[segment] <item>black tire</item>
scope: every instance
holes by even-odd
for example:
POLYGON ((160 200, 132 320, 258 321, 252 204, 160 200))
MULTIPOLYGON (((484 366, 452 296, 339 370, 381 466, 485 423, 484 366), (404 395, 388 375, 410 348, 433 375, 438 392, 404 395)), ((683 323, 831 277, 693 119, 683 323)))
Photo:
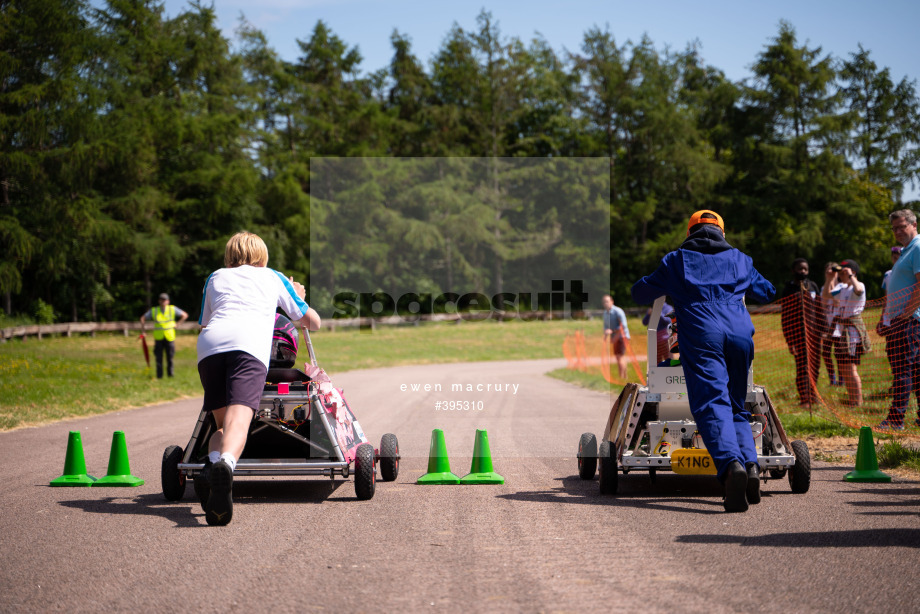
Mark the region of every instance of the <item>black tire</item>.
POLYGON ((380 445, 379 463, 380 467, 381 479, 386 482, 394 481, 397 479, 399 470, 399 449, 397 437, 391 433, 383 434, 380 445))
POLYGON ((788 477, 792 492, 796 494, 803 494, 809 491, 811 474, 810 455, 806 442, 799 440, 791 442, 792 451, 795 457, 795 464, 788 470, 788 477))
POLYGON ((593 433, 583 433, 579 442, 577 456, 579 476, 584 480, 593 480, 597 466, 597 456, 598 448, 596 438, 593 433))
POLYGON ((371 444, 365 443, 357 447, 355 461, 355 474, 354 478, 356 495, 359 500, 369 500, 374 496, 376 479, 375 454, 374 448, 371 444))
POLYGON ((598 455, 599 469, 599 481, 600 493, 611 495, 616 494, 618 487, 618 473, 617 462, 614 448, 609 441, 603 441, 600 446, 598 455))
POLYGON ((781 469, 769 469, 768 472, 770 479, 780 479, 786 477, 787 473, 786 467, 781 469))
POLYGON ((186 486, 186 476, 181 473, 178 466, 182 459, 184 451, 181 447, 174 445, 166 448, 163 455, 161 470, 161 482, 163 495, 169 501, 178 501, 183 498, 186 486))

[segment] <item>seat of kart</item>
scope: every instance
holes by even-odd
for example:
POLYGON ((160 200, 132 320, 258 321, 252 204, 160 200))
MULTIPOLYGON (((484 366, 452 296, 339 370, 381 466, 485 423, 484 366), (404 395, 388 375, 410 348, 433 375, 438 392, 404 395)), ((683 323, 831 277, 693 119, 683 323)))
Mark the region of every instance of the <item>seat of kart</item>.
POLYGON ((283 368, 273 367, 268 370, 266 378, 266 382, 270 384, 298 382, 306 382, 312 379, 302 371, 295 368, 283 368))

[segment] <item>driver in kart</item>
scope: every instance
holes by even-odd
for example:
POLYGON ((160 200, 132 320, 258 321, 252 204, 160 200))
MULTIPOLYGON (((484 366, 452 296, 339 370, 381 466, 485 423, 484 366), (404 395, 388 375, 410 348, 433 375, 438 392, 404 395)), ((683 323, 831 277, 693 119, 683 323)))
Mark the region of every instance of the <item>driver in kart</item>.
POLYGON ((748 374, 753 358, 753 324, 744 302, 745 294, 762 303, 771 302, 776 288, 753 267, 752 259, 726 242, 723 219, 714 211, 702 210, 691 215, 686 239, 677 250, 666 254, 654 272, 636 282, 632 288, 633 299, 639 304, 648 304, 664 294, 671 298, 680 324, 680 351, 691 411, 703 440, 717 468, 717 476, 724 488, 724 507, 727 512, 746 512, 749 503, 760 503, 759 485, 760 469, 750 424, 751 415, 745 406, 748 374))
POLYGON ((209 456, 203 473, 210 489, 204 508, 208 525, 227 525, 232 517, 232 494, 233 472, 246 443, 249 426, 259 406, 270 361, 276 310, 279 306, 294 320, 311 330, 318 330, 321 325, 320 316, 304 302, 305 290, 302 285, 267 267, 269 251, 261 238, 249 232, 240 232, 230 238, 225 248, 224 267, 212 273, 205 284, 199 323, 203 327, 198 339, 198 369, 204 392, 203 410, 212 412, 217 430, 209 440, 209 456))

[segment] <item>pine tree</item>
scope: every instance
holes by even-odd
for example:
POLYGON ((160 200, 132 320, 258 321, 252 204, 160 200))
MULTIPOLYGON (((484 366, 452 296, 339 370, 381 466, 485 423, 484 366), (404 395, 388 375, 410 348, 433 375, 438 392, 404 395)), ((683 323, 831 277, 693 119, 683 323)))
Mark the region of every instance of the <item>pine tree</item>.
POLYGON ((12 309, 12 295, 21 293, 24 302, 41 298, 58 304, 70 294, 71 306, 76 309, 76 293, 88 276, 76 262, 82 257, 91 258, 98 233, 99 211, 89 188, 99 147, 93 136, 98 97, 85 76, 94 59, 96 33, 87 19, 87 4, 81 0, 4 1, 0 17, 0 249, 5 256, 0 267, 0 288, 8 314, 12 309), (24 279, 43 279, 45 283, 23 286, 24 279))
POLYGON ((756 79, 752 87, 746 89, 736 125, 732 180, 726 185, 733 203, 728 212, 741 232, 735 236, 737 246, 743 249, 756 247, 766 262, 758 262, 758 268, 767 276, 777 280, 786 278, 792 258, 817 256, 828 242, 829 223, 864 224, 873 218, 847 191, 849 174, 842 150, 848 127, 847 116, 840 107, 833 58, 822 53, 820 48, 799 43, 792 25, 782 22, 777 35, 759 55, 753 69, 756 79))
POLYGON ((894 85, 888 68, 879 69, 868 53, 860 44, 858 52, 850 53, 850 59, 844 62, 840 75, 845 84, 842 91, 854 124, 853 133, 848 150, 870 181, 885 186, 891 190, 896 200, 900 200, 905 183, 915 181, 920 175, 920 102, 917 97, 915 83, 904 79, 894 85))
POLYGON ((395 31, 391 37, 394 54, 387 72, 388 86, 383 108, 394 117, 389 129, 391 133, 388 153, 395 156, 415 157, 428 154, 430 134, 436 129, 427 112, 432 102, 433 88, 430 80, 418 59, 413 55, 409 38, 395 31))

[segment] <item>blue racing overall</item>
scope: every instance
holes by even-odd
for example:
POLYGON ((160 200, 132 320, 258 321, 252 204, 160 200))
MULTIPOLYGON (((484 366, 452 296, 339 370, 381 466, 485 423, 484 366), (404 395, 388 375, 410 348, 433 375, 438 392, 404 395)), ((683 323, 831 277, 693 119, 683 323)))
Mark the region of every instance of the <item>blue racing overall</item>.
POLYGON ((637 281, 632 288, 632 298, 639 304, 649 304, 662 295, 669 296, 675 309, 679 326, 679 345, 691 411, 703 440, 715 463, 720 480, 733 460, 745 466, 758 462, 750 423, 751 415, 745 406, 748 373, 753 357, 753 324, 744 303, 745 294, 762 303, 771 302, 776 288, 754 268, 751 258, 728 244, 719 228, 712 224, 704 224, 688 236, 679 249, 666 255, 655 272, 637 281))

